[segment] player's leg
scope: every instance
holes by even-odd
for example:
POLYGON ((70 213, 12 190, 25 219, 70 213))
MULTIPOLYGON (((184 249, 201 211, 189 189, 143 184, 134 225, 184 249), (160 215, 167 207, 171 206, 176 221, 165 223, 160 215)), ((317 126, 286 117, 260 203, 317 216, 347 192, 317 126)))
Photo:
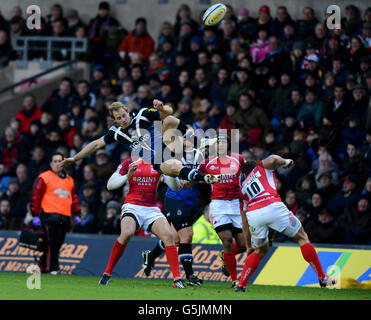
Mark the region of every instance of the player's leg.
POLYGON ((127 244, 135 233, 137 227, 137 223, 134 217, 130 215, 127 215, 122 218, 121 223, 121 232, 119 236, 116 240, 113 245, 108 263, 101 279, 98 285, 108 285, 108 282, 114 268, 117 263, 122 255, 125 249, 127 244))
MULTIPOLYGON (((155 260, 159 257, 164 253, 165 253, 165 246, 162 240, 160 239, 159 239, 154 248, 150 251, 151 250, 146 250, 142 252, 142 256, 144 260, 144 272, 147 277, 150 275, 151 271, 155 264, 155 260)), ((177 232, 172 223, 170 223, 170 227, 174 237, 174 241, 176 246, 180 245, 179 244, 179 236, 177 232)))
POLYGON ((174 177, 178 177, 178 176, 184 180, 190 181, 205 182, 209 184, 220 182, 220 176, 216 175, 206 174, 200 172, 196 169, 192 169, 184 166, 180 160, 174 159, 169 159, 160 164, 160 169, 163 174, 174 177))
POLYGON ((299 230, 292 238, 299 244, 303 258, 309 263, 317 275, 319 280, 320 286, 323 287, 331 286, 336 284, 336 279, 331 278, 327 276, 324 272, 319 259, 317 253, 315 249, 311 243, 302 225, 299 230))
POLYGON ((161 239, 163 241, 165 248, 165 253, 173 275, 174 281, 173 287, 184 288, 184 286, 181 280, 179 266, 179 259, 177 249, 175 245, 173 234, 169 224, 165 217, 162 217, 155 220, 151 225, 151 232, 161 239))
POLYGON ((227 269, 232 281, 232 287, 236 286, 237 281, 237 277, 236 260, 235 256, 233 252, 233 232, 232 234, 233 225, 230 223, 224 224, 217 227, 215 229, 219 237, 222 242, 223 248, 223 256, 225 263, 227 269))

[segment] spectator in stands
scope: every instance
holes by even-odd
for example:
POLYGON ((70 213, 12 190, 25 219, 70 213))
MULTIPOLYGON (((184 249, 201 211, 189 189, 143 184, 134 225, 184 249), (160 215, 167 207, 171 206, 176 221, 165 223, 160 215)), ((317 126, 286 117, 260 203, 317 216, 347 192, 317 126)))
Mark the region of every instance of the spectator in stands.
POLYGON ((277 76, 281 75, 283 71, 290 70, 292 69, 291 61, 289 56, 285 50, 281 46, 278 37, 274 36, 270 36, 269 39, 270 52, 266 56, 262 63, 265 67, 266 66, 271 73, 277 76))
POLYGON ((174 28, 174 33, 175 35, 180 33, 182 28, 182 23, 185 22, 189 23, 190 27, 193 33, 198 27, 198 23, 194 20, 192 19, 191 14, 191 10, 188 4, 181 4, 176 14, 176 16, 174 28))
POLYGON ((70 36, 75 36, 76 30, 81 27, 85 28, 86 26, 79 16, 79 12, 75 9, 71 9, 67 12, 66 16, 67 22, 67 31, 70 36))
POLYGON ((234 115, 234 119, 239 126, 243 133, 248 137, 249 141, 249 146, 252 147, 260 141, 262 137, 271 129, 271 125, 267 116, 263 110, 253 105, 253 101, 251 96, 247 93, 242 93, 239 98, 239 107, 237 111, 234 115))
MULTIPOLYGON (((365 136, 364 131, 359 128, 359 124, 360 120, 358 116, 359 115, 352 115, 345 119, 340 135, 340 142, 339 140, 337 151, 343 156, 346 152, 346 148, 348 143, 351 143, 357 145, 355 146, 360 146, 365 136)), ((352 110, 353 109, 354 105, 353 104, 352 110)))
POLYGON ((73 90, 73 84, 71 79, 65 76, 61 81, 58 89, 54 90, 49 96, 42 106, 42 110, 48 112, 52 115, 55 122, 56 122, 61 114, 70 114, 73 102, 75 100, 76 96, 73 90))
POLYGON ((7 230, 9 229, 9 221, 11 214, 11 207, 10 202, 7 198, 4 198, 0 199, 0 229, 7 230))
POLYGON ((339 234, 334 224, 334 216, 328 211, 324 208, 318 216, 316 220, 310 221, 306 224, 306 231, 310 240, 314 243, 339 243, 339 234))
POLYGON ((86 127, 81 131, 85 141, 91 142, 99 138, 103 133, 103 126, 101 122, 99 120, 97 116, 93 116, 93 117, 88 118, 86 127))
POLYGON ((112 200, 107 203, 106 210, 106 214, 104 222, 101 230, 103 234, 119 234, 120 232, 120 217, 121 207, 120 203, 114 200, 112 200))
POLYGON ((82 109, 82 111, 87 107, 94 107, 94 106, 96 102, 96 97, 94 93, 90 90, 90 85, 88 81, 83 79, 77 82, 77 94, 76 98, 74 102, 75 103, 79 104, 82 109))
POLYGON ((324 115, 325 122, 331 125, 338 126, 342 126, 343 122, 346 118, 350 111, 350 105, 348 100, 345 95, 345 88, 343 84, 337 83, 334 87, 334 96, 331 100, 324 108, 324 115))
POLYGON ((332 182, 332 176, 331 172, 325 172, 321 174, 320 174, 318 178, 317 179, 318 183, 317 185, 318 191, 322 199, 323 203, 324 206, 327 207, 328 200, 334 196, 338 191, 338 187, 335 186, 332 182))
POLYGON ((100 65, 96 65, 93 70, 93 78, 90 84, 91 91, 97 96, 99 93, 100 87, 102 82, 104 81, 105 75, 106 70, 105 69, 102 65, 98 64, 100 65))
POLYGON ((236 77, 237 75, 236 80, 232 82, 228 95, 227 100, 229 102, 239 103, 238 102, 241 94, 246 92, 252 85, 252 80, 250 74, 247 70, 243 68, 239 68, 240 69, 237 69, 236 77))
POLYGON ((207 77, 205 69, 201 67, 200 67, 195 70, 194 85, 195 92, 194 90, 194 92, 195 96, 199 98, 199 99, 206 98, 209 96, 211 85, 208 78, 207 77))
POLYGON ((24 134, 28 134, 30 131, 30 127, 31 123, 35 120, 39 120, 41 119, 42 111, 36 105, 35 98, 33 94, 28 94, 24 96, 23 103, 23 107, 16 113, 16 117, 20 122, 20 126, 21 130, 24 134))
POLYGON ((20 193, 20 184, 16 177, 9 180, 8 189, 6 193, 6 198, 10 201, 11 213, 9 219, 9 223, 8 230, 19 230, 22 225, 22 223, 27 211, 27 207, 28 195, 20 193))
POLYGON ((113 93, 113 87, 110 81, 106 80, 105 80, 103 81, 102 81, 99 89, 99 93, 97 96, 96 102, 95 103, 94 108, 99 114, 104 108, 104 102, 107 97, 112 95, 113 93))
POLYGON ((269 6, 265 5, 262 5, 259 9, 258 13, 257 24, 259 29, 261 29, 263 28, 269 33, 271 29, 271 27, 273 20, 270 14, 270 10, 269 6))
POLYGON ((178 104, 177 110, 176 111, 174 115, 175 116, 182 121, 187 124, 189 124, 193 123, 194 115, 192 112, 192 99, 191 99, 187 97, 183 97, 178 104))
POLYGON ((290 97, 291 92, 294 86, 293 85, 291 80, 291 76, 289 72, 284 71, 281 75, 280 78, 280 83, 279 87, 275 91, 273 96, 269 104, 266 108, 265 110, 271 115, 273 111, 278 109, 283 106, 290 97))
POLYGON ((16 165, 21 162, 25 162, 27 155, 24 151, 25 147, 20 137, 17 137, 17 132, 12 127, 7 127, 5 130, 5 135, 0 141, 0 162, 4 167, 4 173, 8 173, 14 175, 16 165))
POLYGON ((134 87, 134 89, 136 92, 140 85, 145 84, 147 81, 145 76, 143 67, 139 64, 136 64, 132 66, 131 73, 131 80, 133 81, 134 87))
POLYGON ((320 176, 324 173, 329 173, 331 174, 334 185, 338 185, 339 183, 339 170, 336 164, 333 160, 331 155, 327 152, 322 152, 324 153, 321 153, 318 159, 318 169, 315 169, 315 177, 318 189, 320 186, 319 180, 320 176))
POLYGON ((159 54, 153 53, 149 56, 149 61, 148 74, 147 79, 150 76, 155 74, 159 77, 160 81, 162 81, 166 79, 169 75, 169 71, 168 67, 164 62, 160 60, 160 59, 158 55, 159 54))
POLYGON ((28 150, 31 150, 33 146, 39 145, 43 145, 45 142, 45 137, 43 133, 42 135, 41 129, 41 125, 40 120, 35 120, 31 122, 30 127, 29 133, 24 135, 23 139, 24 143, 28 150))
POLYGON ((66 28, 68 24, 67 20, 63 17, 63 8, 59 3, 52 5, 50 13, 47 17, 46 24, 46 32, 49 34, 53 34, 53 30, 54 28, 53 23, 59 20, 60 20, 64 26, 64 28, 66 28))
POLYGON ((132 80, 130 79, 126 79, 128 80, 124 80, 122 84, 122 91, 120 95, 118 96, 118 100, 125 104, 126 104, 133 98, 134 94, 134 84, 132 80))
POLYGON ((344 209, 353 205, 358 201, 360 196, 356 188, 356 180, 354 176, 346 176, 343 181, 342 190, 337 193, 329 200, 328 204, 328 208, 329 212, 333 214, 336 218, 342 213, 344 209))
POLYGON ((6 31, 0 29, 0 69, 1 69, 7 66, 11 60, 13 60, 15 57, 8 35, 6 31))
POLYGON ((302 19, 299 19, 295 22, 297 23, 298 35, 299 35, 301 39, 305 39, 313 35, 315 27, 318 22, 317 18, 316 20, 314 9, 310 7, 304 7, 303 11, 303 15, 302 19))
POLYGON ((346 6, 345 10, 346 8, 345 16, 341 21, 342 29, 343 27, 345 32, 348 36, 352 36, 358 34, 359 30, 361 29, 362 21, 359 9, 354 5, 352 4, 347 6, 346 6))
POLYGON ((22 163, 20 163, 16 168, 16 177, 20 185, 20 192, 21 194, 26 196, 26 198, 29 198, 30 192, 32 187, 32 183, 33 183, 29 177, 28 170, 26 165, 22 163))
POLYGON ((145 18, 141 17, 136 19, 135 24, 135 29, 123 39, 118 49, 118 53, 121 59, 126 59, 131 56, 133 52, 138 52, 142 53, 144 61, 147 61, 150 55, 154 49, 154 42, 152 38, 149 34, 146 28, 147 26, 147 22, 145 18))
POLYGON ((77 133, 76 129, 72 126, 70 124, 70 119, 68 115, 66 114, 61 114, 58 119, 58 128, 62 136, 64 143, 70 148, 74 147, 73 146, 73 138, 76 133, 77 133))
POLYGON ((16 37, 24 35, 24 30, 25 20, 20 16, 14 16, 16 17, 12 17, 9 21, 10 29, 10 35, 9 33, 10 39, 14 39, 16 37))
POLYGON ((102 59, 104 56, 104 49, 105 47, 102 39, 103 31, 112 26, 118 27, 120 24, 115 18, 110 15, 110 6, 107 1, 103 1, 99 3, 98 9, 98 13, 96 17, 90 21, 88 28, 88 37, 91 48, 92 56, 92 61, 96 64, 102 63, 102 59))
POLYGON ((112 175, 116 168, 116 167, 110 160, 108 153, 103 149, 99 149, 101 150, 98 150, 95 156, 95 163, 94 167, 96 172, 97 177, 103 181, 107 181, 111 175, 112 175))
POLYGON ((270 35, 274 35, 282 39, 284 35, 284 28, 288 25, 292 26, 293 24, 294 26, 294 22, 292 19, 285 6, 279 6, 277 9, 276 13, 276 17, 272 22, 270 26, 270 35))
POLYGON ((44 149, 42 146, 35 146, 32 150, 32 156, 30 162, 28 166, 28 170, 30 174, 30 178, 33 182, 40 172, 44 170, 47 165, 47 162, 44 149))
POLYGON ((97 228, 95 224, 95 216, 93 212, 92 213, 92 208, 90 204, 83 200, 82 200, 80 204, 81 212, 81 222, 78 222, 80 223, 74 225, 74 227, 73 231, 79 233, 95 233, 97 232, 97 228))
POLYGON ((370 204, 369 200, 365 198, 360 198, 356 206, 350 207, 346 207, 343 213, 339 216, 338 221, 338 226, 343 238, 343 243, 348 244, 369 244, 371 239, 371 215, 370 204))
POLYGON ((230 84, 229 72, 228 72, 227 68, 223 67, 222 67, 218 69, 216 80, 214 77, 214 80, 210 90, 210 99, 211 97, 213 103, 217 105, 220 111, 223 111, 225 108, 225 104, 227 100, 231 85, 230 84))
POLYGON ((302 127, 306 130, 314 126, 318 128, 322 124, 321 120, 323 113, 323 106, 322 102, 317 97, 315 90, 311 89, 307 89, 305 96, 305 100, 298 113, 296 120, 300 122, 302 127))
POLYGON ((238 12, 238 20, 237 29, 240 31, 246 32, 248 35, 250 39, 255 39, 257 35, 257 21, 249 15, 249 10, 246 8, 240 8, 238 12))

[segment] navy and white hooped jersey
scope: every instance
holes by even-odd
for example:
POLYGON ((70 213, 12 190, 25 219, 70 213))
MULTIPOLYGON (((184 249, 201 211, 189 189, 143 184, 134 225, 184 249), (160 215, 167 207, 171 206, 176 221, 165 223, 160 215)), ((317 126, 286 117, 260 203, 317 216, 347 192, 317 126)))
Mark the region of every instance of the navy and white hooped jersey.
MULTIPOLYGON (((168 188, 166 193, 166 197, 177 200, 183 201, 189 205, 196 206, 199 201, 198 192, 198 188, 197 183, 195 186, 189 189, 181 189, 177 191, 174 191, 168 188)), ((204 159, 203 154, 199 150, 194 148, 193 150, 189 151, 184 151, 183 156, 181 160, 184 166, 194 169, 197 169, 200 163, 202 163, 204 159)))
POLYGON ((116 142, 123 144, 127 147, 129 151, 139 151, 142 149, 153 151, 154 140, 156 136, 162 141, 162 137, 160 132, 156 132, 153 121, 160 120, 160 113, 158 110, 145 108, 141 108, 140 110, 131 112, 130 114, 132 119, 128 128, 123 128, 117 125, 111 126, 108 131, 104 137, 105 144, 110 144, 116 142), (143 132, 145 130, 148 132, 143 132))

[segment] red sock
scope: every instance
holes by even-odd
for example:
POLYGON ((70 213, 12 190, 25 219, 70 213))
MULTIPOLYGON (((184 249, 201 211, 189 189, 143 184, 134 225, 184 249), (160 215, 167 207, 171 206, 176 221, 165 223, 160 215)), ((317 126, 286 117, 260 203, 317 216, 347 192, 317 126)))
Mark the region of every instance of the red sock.
POLYGON ((176 279, 180 278, 179 261, 177 249, 175 245, 170 245, 172 246, 165 246, 165 252, 168 263, 170 266, 173 276, 174 280, 178 280, 176 279))
POLYGON ((248 256, 245 262, 241 276, 239 283, 240 288, 241 287, 246 287, 248 279, 258 266, 260 262, 261 258, 259 254, 255 252, 248 256))
POLYGON ((110 256, 109 261, 105 270, 104 273, 111 275, 113 269, 122 255, 126 247, 126 245, 123 245, 116 240, 114 244, 113 245, 110 256))
POLYGON ((237 255, 241 253, 241 252, 236 243, 235 241, 233 244, 233 251, 232 251, 234 255, 237 255))
POLYGON ((233 252, 223 252, 223 254, 226 266, 229 273, 231 277, 232 281, 237 281, 236 261, 236 260, 233 252))
POLYGON ((326 276, 324 272, 323 271, 321 264, 315 249, 311 243, 308 243, 300 247, 303 257, 311 266, 316 273, 319 279, 321 279, 325 277, 326 276))

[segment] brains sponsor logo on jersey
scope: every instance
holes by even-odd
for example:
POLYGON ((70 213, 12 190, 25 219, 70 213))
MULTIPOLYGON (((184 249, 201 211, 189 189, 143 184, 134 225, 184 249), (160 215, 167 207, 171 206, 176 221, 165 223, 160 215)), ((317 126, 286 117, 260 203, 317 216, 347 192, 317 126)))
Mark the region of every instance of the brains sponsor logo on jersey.
MULTIPOLYGON (((26 272, 28 267, 35 264, 35 257, 39 258, 41 254, 40 252, 27 248, 19 246, 19 242, 17 237, 0 236, 0 272, 26 272)), ((60 268, 60 273, 65 274, 71 274, 75 270, 86 255, 88 250, 88 245, 76 244, 69 243, 67 242, 62 245, 59 256, 60 268)))
MULTIPOLYGON (((193 256, 193 265, 194 273, 200 278, 206 281, 213 281, 230 282, 232 278, 224 276, 221 270, 222 262, 219 256, 220 252, 220 246, 212 245, 197 245, 199 244, 193 246, 192 254, 193 256)), ((148 278, 157 279, 172 279, 172 275, 165 255, 164 256, 156 260, 155 266, 152 270, 150 275, 148 278)), ((243 253, 236 256, 238 277, 240 277, 247 254, 243 253)), ((135 274, 135 278, 147 278, 142 269, 141 269, 135 274)), ((185 278, 184 270, 180 275, 185 278)))

